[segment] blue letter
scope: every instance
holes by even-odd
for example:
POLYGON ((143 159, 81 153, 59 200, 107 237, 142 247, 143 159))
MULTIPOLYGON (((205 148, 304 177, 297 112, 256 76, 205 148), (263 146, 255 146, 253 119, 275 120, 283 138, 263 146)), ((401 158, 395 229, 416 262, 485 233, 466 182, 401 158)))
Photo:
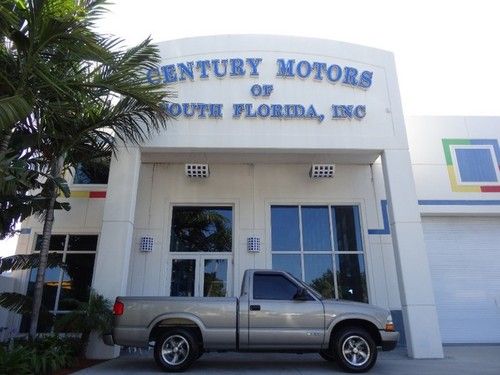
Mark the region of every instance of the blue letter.
POLYGON ((185 81, 187 76, 189 77, 192 82, 194 80, 193 67, 193 62, 187 62, 186 64, 182 63, 178 63, 177 66, 179 70, 179 81, 185 81))
POLYGON ((361 74, 359 82, 359 86, 363 88, 368 88, 371 86, 372 82, 373 72, 367 71, 363 71, 361 74))
POLYGON ((301 60, 297 65, 297 75, 301 78, 306 78, 310 75, 311 71, 311 66, 309 62, 307 61, 301 60), (305 65, 305 72, 303 72, 302 66, 303 68, 305 65))
POLYGON ((295 60, 291 59, 289 59, 285 66, 285 60, 283 59, 277 59, 278 69, 277 76, 290 77, 294 77, 293 68, 293 66, 295 62, 295 60))
POLYGON ((334 65, 330 65, 327 70, 327 78, 332 82, 336 82, 341 78, 342 72, 341 68, 339 65, 333 64, 334 65))
POLYGON ((313 70, 316 70, 316 74, 314 75, 314 79, 318 80, 322 80, 323 79, 322 72, 324 70, 326 71, 327 68, 326 63, 313 62, 313 70))
POLYGON ((357 69, 350 67, 345 67, 344 70, 344 77, 343 82, 344 84, 348 84, 354 86, 358 85, 357 84, 356 77, 358 73, 357 69))
POLYGON ((233 104, 233 118, 237 118, 241 117, 241 115, 244 109, 244 104, 233 104))
POLYGON ((161 67, 164 77, 164 83, 169 83, 176 82, 177 80, 177 76, 175 68, 175 65, 171 64, 172 65, 166 65, 161 67))
POLYGON ((261 104, 258 108, 257 112, 258 112, 259 117, 268 117, 270 112, 270 107, 266 104, 261 104))
POLYGON ((266 84, 268 85, 262 85, 263 91, 263 96, 268 98, 273 90, 273 85, 272 85, 266 84))
POLYGON ((182 112, 182 108, 180 104, 176 103, 171 103, 168 110, 169 114, 175 117, 179 116, 182 112))
POLYGON ((359 105, 355 107, 354 111, 354 115, 357 119, 361 119, 365 117, 366 113, 366 106, 362 105, 359 105))
POLYGON ((189 118, 193 116, 194 114, 194 105, 191 103, 184 103, 182 104, 183 108, 183 114, 184 116, 189 118), (188 110, 191 108, 191 111, 188 110))
POLYGON ((230 59, 231 70, 230 75, 233 76, 243 76, 245 75, 245 71, 243 67, 244 65, 244 60, 239 58, 235 58, 237 59, 230 59))
POLYGON ((210 61, 208 60, 201 60, 196 62, 196 68, 200 70, 200 78, 204 79, 207 78, 208 78, 207 69, 210 68, 210 61))
POLYGON ((223 105, 221 104, 210 104, 210 113, 209 117, 212 118, 222 118, 222 109, 223 105))
POLYGON ((280 118, 283 116, 282 113, 282 105, 278 104, 272 104, 271 107, 271 117, 276 118, 280 118))
POLYGON ((213 60, 212 61, 213 71, 215 75, 219 78, 220 78, 224 77, 227 73, 227 66, 228 60, 226 59, 218 60, 220 59, 215 59, 213 60), (218 69, 219 63, 223 66, 224 70, 223 72, 219 72, 219 67, 218 69))
POLYGON ((252 96, 260 96, 262 92, 262 87, 258 84, 254 84, 251 88, 251 92, 252 96))
POLYGON ((258 65, 262 62, 262 59, 260 58, 247 58, 246 61, 249 66, 250 66, 251 70, 250 76, 259 76, 259 74, 257 70, 258 65))
POLYGON ((205 112, 209 110, 209 105, 207 104, 202 103, 198 103, 197 106, 199 113, 198 118, 206 118, 206 116, 205 112))
POLYGON ((159 76, 160 75, 159 70, 158 68, 152 68, 154 69, 149 69, 146 74, 147 81, 151 84, 158 84, 162 81, 161 80, 159 76), (154 73, 156 78, 154 81, 152 77, 154 73))

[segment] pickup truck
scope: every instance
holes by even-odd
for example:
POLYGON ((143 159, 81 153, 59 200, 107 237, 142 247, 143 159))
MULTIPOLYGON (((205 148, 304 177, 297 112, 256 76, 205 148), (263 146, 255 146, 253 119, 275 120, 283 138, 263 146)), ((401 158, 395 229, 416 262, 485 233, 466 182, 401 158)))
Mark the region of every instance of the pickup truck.
POLYGON ((198 298, 188 297, 117 297, 113 309, 115 317, 113 331, 103 337, 105 344, 144 347, 154 341, 154 359, 161 369, 168 372, 184 371, 205 352, 214 351, 281 352, 318 352, 325 360, 337 362, 340 367, 349 372, 365 372, 374 366, 377 356, 377 347, 387 350, 394 349, 400 335, 396 331, 389 311, 369 304, 327 299, 323 299, 314 289, 286 272, 270 270, 247 270, 244 275, 240 297, 223 298, 213 297, 198 298))

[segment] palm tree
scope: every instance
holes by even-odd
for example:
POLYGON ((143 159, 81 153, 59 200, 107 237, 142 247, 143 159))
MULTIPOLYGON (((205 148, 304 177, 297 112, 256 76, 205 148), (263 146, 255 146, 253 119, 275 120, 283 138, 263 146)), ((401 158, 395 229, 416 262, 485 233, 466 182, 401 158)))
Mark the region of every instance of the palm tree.
MULTIPOLYGON (((42 212, 44 220, 39 264, 34 292, 30 331, 31 338, 36 335, 37 325, 55 209, 62 206, 57 200, 60 191, 68 198, 71 194, 63 175, 79 161, 90 162, 117 148, 116 138, 125 143, 141 143, 153 133, 165 127, 168 117, 162 106, 168 94, 160 84, 149 84, 144 73, 161 62, 158 49, 147 39, 135 47, 124 49, 120 47, 121 40, 100 35, 93 31, 94 23, 103 13, 106 0, 0 0, 0 36, 4 41, 2 57, 8 64, 0 68, 0 121, 2 138, 0 151, 17 162, 34 163, 37 184, 43 178, 37 197, 41 204, 30 206, 31 213, 42 212), (31 107, 26 117, 26 105, 31 107)), ((15 200, 6 201, 3 196, 3 204, 15 207, 15 200)), ((20 187, 15 194, 26 192, 20 187)))
POLYGON ((82 302, 77 300, 65 301, 76 305, 76 309, 67 314, 62 315, 55 320, 55 327, 57 332, 62 332, 81 333, 80 339, 82 355, 85 351, 91 332, 96 331, 102 334, 109 332, 112 327, 113 314, 112 313, 111 302, 107 299, 93 290, 91 290, 88 302, 82 302))

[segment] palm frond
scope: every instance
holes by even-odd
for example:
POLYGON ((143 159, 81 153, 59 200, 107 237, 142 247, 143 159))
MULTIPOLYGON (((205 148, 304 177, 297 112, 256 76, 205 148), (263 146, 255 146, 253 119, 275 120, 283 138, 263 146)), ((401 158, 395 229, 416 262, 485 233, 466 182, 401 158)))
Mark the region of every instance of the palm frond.
POLYGON ((10 311, 20 314, 26 315, 31 313, 32 305, 32 298, 23 294, 10 292, 5 292, 0 294, 0 306, 10 311))
MULTIPOLYGON (((6 271, 25 270, 33 268, 38 267, 40 263, 40 254, 36 253, 30 254, 19 254, 6 257, 0 258, 0 274, 6 271)), ((62 261, 62 255, 55 252, 48 254, 47 268, 64 267, 64 263, 62 261)))
POLYGON ((20 95, 16 95, 14 96, 0 98, 0 129, 10 130, 12 127, 12 125, 26 118, 32 111, 32 106, 25 98, 20 95))

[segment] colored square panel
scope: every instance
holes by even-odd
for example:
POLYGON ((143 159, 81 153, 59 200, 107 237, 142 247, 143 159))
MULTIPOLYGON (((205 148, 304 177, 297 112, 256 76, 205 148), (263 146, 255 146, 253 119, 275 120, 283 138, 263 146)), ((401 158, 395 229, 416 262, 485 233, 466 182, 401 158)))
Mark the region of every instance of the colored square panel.
POLYGON ((450 182, 451 190, 455 192, 481 192, 485 193, 496 192, 500 192, 500 149, 497 139, 442 139, 444 155, 450 182))
POLYGON ((475 182, 479 183, 498 182, 496 167, 493 161, 492 155, 489 149, 457 148, 455 150, 460 176, 460 180, 463 182, 475 182))

